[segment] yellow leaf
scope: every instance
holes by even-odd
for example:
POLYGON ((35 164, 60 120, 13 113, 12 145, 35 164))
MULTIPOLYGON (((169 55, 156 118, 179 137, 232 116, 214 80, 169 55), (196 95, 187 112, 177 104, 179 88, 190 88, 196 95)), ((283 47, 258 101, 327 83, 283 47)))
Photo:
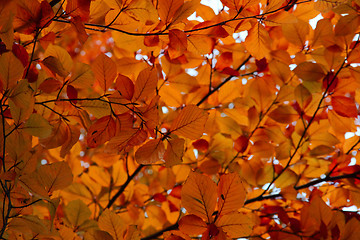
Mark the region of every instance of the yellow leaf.
POLYGON ((0 91, 3 87, 3 89, 9 89, 13 88, 16 84, 18 80, 20 80, 23 74, 24 68, 20 60, 11 52, 5 52, 0 55, 0 91))
POLYGON ((39 114, 33 113, 35 114, 31 114, 29 118, 26 122, 23 129, 31 135, 36 136, 40 138, 45 138, 49 136, 52 132, 52 127, 47 120, 46 120, 39 114))
POLYGON ((213 212, 214 212, 217 200, 216 185, 210 178, 198 173, 191 172, 188 178, 182 188, 181 195, 181 199, 183 207, 184 206, 188 213, 197 215, 208 222, 211 222, 213 212))
POLYGON ((236 211, 242 207, 244 203, 246 195, 245 189, 239 176, 237 173, 226 174, 221 176, 220 181, 218 185, 218 194, 219 198, 218 202, 218 206, 219 216, 224 215, 236 211))
POLYGON ((284 188, 288 186, 296 183, 298 177, 292 170, 288 169, 281 174, 275 182, 275 186, 278 188, 284 188))
POLYGON ((155 91, 157 85, 158 79, 157 72, 155 68, 147 68, 142 71, 139 74, 135 83, 135 88, 133 97, 133 101, 141 100, 152 95, 155 91))
POLYGON ((79 101, 78 104, 79 105, 97 118, 99 119, 100 118, 111 114, 111 110, 108 103, 103 101, 84 100, 83 101, 79 101))
POLYGON ((154 6, 150 0, 134 0, 127 6, 125 12, 132 17, 138 20, 147 24, 151 23, 152 24, 157 22, 158 20, 158 15, 156 10, 154 6))
POLYGON ((110 58, 103 53, 102 53, 92 62, 91 67, 94 74, 95 78, 98 82, 101 88, 105 91, 112 86, 114 80, 115 80, 117 73, 117 68, 115 62, 110 58))
POLYGON ((304 85, 300 84, 295 88, 295 99, 298 103, 302 109, 304 109, 309 105, 312 100, 312 95, 310 92, 304 85))
POLYGON ((165 152, 165 148, 163 143, 161 139, 155 139, 149 141, 142 146, 136 151, 135 156, 136 161, 140 164, 150 164, 154 163, 158 161, 163 161, 164 154, 165 152))
POLYGON ((65 208, 66 219, 71 223, 73 227, 77 227, 84 223, 84 222, 90 218, 91 214, 91 212, 87 206, 84 202, 78 199, 70 202, 69 202, 65 208))
POLYGON ((245 214, 243 213, 234 213, 230 214, 227 214, 219 218, 217 222, 215 224, 218 226, 222 227, 223 231, 227 233, 231 238, 237 238, 249 236, 252 232, 252 231, 254 224, 251 218, 245 214))
POLYGON ((47 48, 44 54, 44 58, 51 56, 55 57, 59 60, 65 71, 70 72, 73 67, 73 61, 69 53, 63 48, 59 46, 50 44, 47 48))
POLYGON ((123 239, 123 235, 125 230, 127 226, 125 221, 119 216, 113 212, 108 209, 104 209, 106 210, 100 215, 98 223, 100 229, 105 231, 109 233, 114 239, 115 240, 119 240, 123 239))
POLYGON ((253 56, 257 59, 261 59, 265 57, 268 57, 270 53, 270 49, 271 39, 268 32, 265 28, 260 22, 256 22, 254 26, 248 31, 248 35, 246 38, 244 43, 246 48, 250 53, 253 56))
POLYGON ((208 116, 208 115, 205 111, 194 105, 189 105, 182 109, 177 117, 173 122, 169 131, 175 134, 180 135, 184 137, 192 139, 196 139, 201 137, 203 133, 205 124, 207 120, 208 116))
POLYGON ((74 87, 82 89, 86 88, 90 88, 92 86, 94 78, 93 72, 91 70, 90 66, 86 64, 80 62, 76 62, 75 66, 74 66, 71 78, 69 80, 69 84, 70 84, 74 87))

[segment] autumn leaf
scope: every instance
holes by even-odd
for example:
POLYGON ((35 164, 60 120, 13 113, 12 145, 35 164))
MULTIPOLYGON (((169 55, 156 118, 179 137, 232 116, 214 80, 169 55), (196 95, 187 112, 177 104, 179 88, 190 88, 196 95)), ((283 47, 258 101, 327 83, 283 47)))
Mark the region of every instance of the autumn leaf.
POLYGON ((2 85, 1 83, 0 89, 8 89, 13 88, 16 84, 18 80, 20 80, 23 74, 24 67, 23 66, 18 58, 16 58, 12 52, 6 52, 8 53, 3 53, 0 57, 0 78, 2 85))
POLYGON ((249 236, 252 232, 253 225, 252 221, 250 217, 243 213, 231 213, 233 214, 228 214, 223 216, 218 220, 217 225, 221 227, 230 237, 235 238, 244 237, 249 236))
POLYGON ((331 99, 332 106, 336 113, 343 117, 357 117, 358 113, 357 108, 355 104, 354 100, 344 96, 333 96, 331 99))
POLYGON ((65 209, 66 216, 67 220, 71 223, 71 225, 75 227, 79 226, 89 219, 91 215, 91 212, 85 204, 79 199, 78 200, 74 200, 68 203, 65 209))
POLYGON ((91 125, 88 131, 87 143, 89 147, 95 147, 100 145, 103 144, 108 141, 115 135, 115 131, 116 127, 114 119, 110 116, 104 116, 96 121, 93 125, 91 125))
POLYGON ((37 114, 32 114, 26 122, 24 126, 25 131, 34 136, 41 137, 39 138, 44 138, 49 137, 52 131, 52 127, 41 115, 37 114))
POLYGON ((112 86, 113 82, 115 79, 117 74, 117 70, 115 62, 110 58, 104 54, 100 54, 94 61, 91 65, 92 70, 94 74, 95 78, 98 82, 101 88, 105 91, 112 86))
POLYGON ((216 184, 209 178, 205 176, 198 173, 192 172, 189 176, 182 189, 181 194, 182 203, 185 208, 190 214, 194 214, 209 222, 215 209, 217 197, 216 196, 216 184))
POLYGON ((221 176, 218 186, 218 194, 219 198, 218 203, 219 215, 225 215, 230 213, 235 212, 242 207, 245 200, 246 193, 243 185, 238 174, 232 173, 233 174, 228 174, 221 176))
POLYGON ((189 105, 182 109, 177 117, 173 122, 171 127, 170 128, 170 132, 174 133, 178 135, 192 139, 195 139, 201 136, 203 132, 204 126, 206 122, 208 117, 206 113, 202 110, 196 106, 192 105, 189 105))
POLYGON ((147 68, 142 71, 139 74, 135 83, 134 89, 133 100, 134 101, 142 100, 143 98, 147 97, 153 93, 154 93, 157 85, 158 80, 157 73, 156 69, 153 69, 147 68))
POLYGON ((195 215, 191 214, 189 215, 187 215, 181 218, 179 222, 179 229, 183 232, 190 235, 198 235, 203 233, 206 231, 207 227, 206 223, 199 217, 195 215))
POLYGON ((107 232, 112 236, 114 240, 118 240, 123 239, 123 235, 126 228, 125 222, 121 217, 117 215, 113 212, 108 209, 107 209, 100 215, 99 220, 99 228, 107 232))
POLYGON ((161 139, 157 139, 155 140, 151 140, 146 143, 142 146, 136 151, 135 156, 136 161, 140 164, 150 164, 154 163, 158 161, 163 161, 164 154, 165 152, 165 148, 163 143, 161 139))

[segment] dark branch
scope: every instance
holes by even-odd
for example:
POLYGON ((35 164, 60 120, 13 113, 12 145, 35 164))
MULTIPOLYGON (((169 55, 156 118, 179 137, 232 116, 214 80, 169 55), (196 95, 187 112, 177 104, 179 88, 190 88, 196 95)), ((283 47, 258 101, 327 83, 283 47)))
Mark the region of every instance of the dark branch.
POLYGON ((128 176, 127 180, 126 181, 120 188, 116 194, 110 199, 106 207, 104 208, 109 208, 113 205, 116 200, 124 191, 128 185, 141 170, 144 166, 145 165, 139 165, 137 169, 136 169, 132 175, 128 176))

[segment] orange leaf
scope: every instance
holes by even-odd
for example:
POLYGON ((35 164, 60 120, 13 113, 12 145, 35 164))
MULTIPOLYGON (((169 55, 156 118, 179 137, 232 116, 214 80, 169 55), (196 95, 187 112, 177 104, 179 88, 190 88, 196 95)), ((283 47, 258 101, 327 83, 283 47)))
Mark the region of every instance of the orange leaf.
POLYGON ((299 84, 295 89, 294 94, 295 92, 295 98, 298 103, 302 109, 304 109, 309 105, 312 100, 312 95, 308 89, 302 84, 299 84))
POLYGON ((184 0, 159 0, 158 3, 158 13, 161 20, 166 24, 170 22, 180 7, 184 4, 184 0))
POLYGON ((40 90, 48 94, 52 93, 60 89, 62 85, 62 83, 56 79, 52 78, 47 78, 46 80, 42 82, 38 88, 40 90))
POLYGON ((3 89, 8 89, 13 88, 16 84, 18 80, 20 80, 23 74, 24 67, 19 59, 15 57, 15 55, 11 52, 6 52, 0 55, 0 91, 1 89, 1 84, 3 89))
POLYGON ((91 67, 94 73, 95 77, 95 78, 98 82, 101 88, 105 91, 112 86, 113 82, 116 77, 117 73, 117 68, 115 62, 110 58, 103 53, 101 53, 94 61, 91 65, 91 67))
POLYGON ((94 148, 104 143, 112 138, 115 134, 116 125, 114 119, 110 116, 104 116, 96 121, 88 130, 87 141, 88 146, 92 148, 94 148))
POLYGON ((353 99, 343 96, 332 96, 331 98, 331 102, 332 106, 336 113, 343 117, 357 117, 358 113, 356 105, 353 99))
POLYGON ((294 108, 288 105, 281 105, 270 113, 269 116, 271 118, 276 121, 280 123, 290 123, 298 119, 299 117, 298 113, 294 110, 294 108))
POLYGON ((237 238, 249 236, 252 232, 253 225, 254 225, 250 217, 249 217, 243 213, 231 213, 233 214, 228 214, 221 217, 220 217, 216 223, 216 225, 222 227, 223 230, 232 238, 237 238))
POLYGON ((325 77, 325 74, 323 70, 319 64, 310 62, 305 62, 301 63, 293 70, 296 75, 300 78, 305 81, 317 81, 325 77))
POLYGON ((216 190, 217 186, 210 178, 198 173, 191 172, 188 178, 182 188, 181 197, 182 203, 185 208, 190 214, 194 214, 200 217, 208 222, 211 222, 212 216, 215 209, 217 199, 216 190))
POLYGON ((189 235, 199 235, 205 232, 207 228, 207 226, 205 222, 199 217, 195 215, 191 214, 181 218, 179 222, 179 230, 189 235))
POLYGON ((134 101, 141 100, 153 94, 155 91, 157 85, 158 79, 157 73, 156 69, 152 68, 146 68, 140 72, 135 83, 135 88, 133 98, 134 101))
POLYGON ((182 109, 176 119, 174 120, 170 129, 170 132, 192 139, 196 139, 202 136, 204 129, 205 124, 207 120, 208 116, 206 112, 198 107, 194 105, 190 105, 182 109))
POLYGON ((169 31, 169 47, 168 52, 171 59, 176 58, 182 55, 187 49, 187 44, 188 44, 187 40, 187 36, 185 32, 177 29, 173 29, 169 31))
POLYGON ((258 22, 248 31, 249 33, 245 40, 245 44, 244 42, 246 48, 250 53, 252 55, 257 59, 261 59, 268 56, 270 51, 270 47, 271 39, 268 32, 265 28, 261 23, 258 22))
POLYGON ((62 77, 65 77, 70 74, 66 71, 61 63, 56 57, 52 56, 47 56, 41 63, 41 64, 49 69, 54 75, 54 77, 56 73, 57 74, 62 77))
POLYGON ((158 161, 163 161, 164 154, 165 152, 165 148, 163 142, 159 139, 155 139, 149 141, 142 146, 136 151, 135 156, 136 161, 140 164, 150 164, 154 163, 158 161))
POLYGON ((234 141, 234 149, 239 152, 241 153, 245 152, 246 148, 247 149, 249 141, 248 137, 247 137, 243 135, 239 137, 234 141))
POLYGON ((119 74, 116 80, 115 87, 120 93, 123 97, 129 100, 131 100, 134 94, 134 85, 131 79, 123 75, 119 74))
POLYGON ((165 164, 166 167, 171 167, 175 165, 180 164, 182 161, 182 156, 183 158, 185 140, 181 138, 177 138, 175 139, 169 140, 167 148, 164 156, 165 164))
POLYGON ((224 215, 236 211, 241 208, 244 204, 245 199, 246 195, 245 189, 242 183, 238 174, 236 173, 229 173, 231 174, 222 175, 219 182, 218 187, 218 194, 219 198, 218 205, 219 216, 224 215))
POLYGON ((81 17, 79 18, 83 21, 87 21, 89 17, 90 11, 90 6, 91 0, 68 0, 67 3, 66 7, 66 11, 70 16, 75 17, 81 17))

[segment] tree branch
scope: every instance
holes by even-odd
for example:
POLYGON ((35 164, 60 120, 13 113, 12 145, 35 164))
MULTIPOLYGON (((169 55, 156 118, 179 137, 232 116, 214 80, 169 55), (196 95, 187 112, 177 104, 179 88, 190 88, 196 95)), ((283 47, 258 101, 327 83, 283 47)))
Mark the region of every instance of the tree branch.
POLYGON ((116 194, 110 199, 106 207, 104 208, 109 208, 113 205, 116 200, 124 191, 128 185, 141 170, 144 166, 145 165, 139 165, 132 175, 128 176, 128 177, 126 181, 120 188, 116 194))
MULTIPOLYGON (((219 89, 225 84, 231 80, 234 76, 230 76, 226 78, 226 79, 213 89, 208 92, 196 105, 199 106, 208 98, 215 92, 219 89)), ((251 56, 250 54, 239 66, 236 70, 240 70, 241 68, 242 67, 250 60, 251 56)))

